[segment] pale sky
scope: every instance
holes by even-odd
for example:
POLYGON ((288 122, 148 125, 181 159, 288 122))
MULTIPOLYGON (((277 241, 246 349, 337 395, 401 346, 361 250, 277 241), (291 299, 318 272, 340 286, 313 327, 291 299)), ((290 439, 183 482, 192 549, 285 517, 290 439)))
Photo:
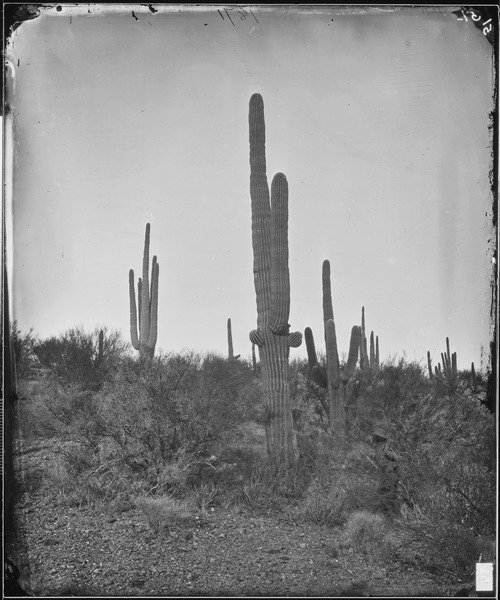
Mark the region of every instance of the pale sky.
MULTIPOLYGON (((281 170, 289 183, 289 241, 292 331, 312 327, 320 353, 323 349, 321 272, 323 259, 330 259, 334 309, 340 353, 347 352, 351 327, 361 321, 361 307, 365 305, 367 330, 379 336, 382 360, 395 355, 424 361, 428 349, 437 363, 448 335, 460 369, 487 364, 490 338, 491 216, 491 143, 488 114, 493 108, 493 48, 480 30, 443 7, 427 14, 418 8, 338 8, 323 5, 319 10, 251 6, 252 13, 207 6, 154 5, 158 13, 139 5, 92 5, 44 9, 38 18, 23 23, 11 37, 7 55, 14 69, 13 282, 14 316, 23 331, 32 327, 43 338, 77 325, 90 329, 103 324, 129 338, 128 270, 140 275, 146 222, 151 222, 151 256, 156 253, 160 265, 158 349, 167 352, 188 349, 227 353, 227 318, 232 318, 234 353, 251 356, 248 332, 256 326, 249 184, 248 103, 253 92, 262 94, 265 110, 268 181, 281 170)), ((291 358, 306 356, 305 344, 291 351, 291 358)))

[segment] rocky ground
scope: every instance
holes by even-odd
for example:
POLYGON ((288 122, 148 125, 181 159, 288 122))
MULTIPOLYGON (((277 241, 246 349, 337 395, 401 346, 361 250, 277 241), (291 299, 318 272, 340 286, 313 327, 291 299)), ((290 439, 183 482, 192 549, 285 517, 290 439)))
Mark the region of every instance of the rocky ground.
MULTIPOLYGON (((449 583, 442 575, 419 571, 414 565, 397 564, 382 566, 365 555, 357 554, 344 543, 341 530, 295 522, 278 514, 257 514, 241 509, 215 509, 184 517, 162 531, 154 530, 144 513, 131 502, 118 503, 113 507, 69 507, 52 496, 40 493, 35 486, 28 486, 18 497, 17 514, 18 539, 15 558, 22 572, 21 584, 34 596, 354 596, 392 596, 397 597, 454 595, 449 583)), ((36 478, 37 471, 49 457, 49 448, 39 447, 31 450, 23 449, 23 461, 18 466, 27 476, 36 478)))

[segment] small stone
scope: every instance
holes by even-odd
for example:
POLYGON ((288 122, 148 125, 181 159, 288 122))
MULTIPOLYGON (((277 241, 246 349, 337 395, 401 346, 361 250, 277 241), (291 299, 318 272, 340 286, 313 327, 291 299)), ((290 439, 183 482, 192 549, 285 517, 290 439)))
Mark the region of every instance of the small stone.
POLYGON ((330 546, 326 546, 324 550, 328 557, 329 556, 331 558, 338 558, 339 554, 339 550, 334 546, 332 545, 328 545, 330 546))
POLYGON ((58 545, 59 543, 59 541, 53 538, 49 538, 45 540, 44 544, 47 546, 51 546, 58 545))

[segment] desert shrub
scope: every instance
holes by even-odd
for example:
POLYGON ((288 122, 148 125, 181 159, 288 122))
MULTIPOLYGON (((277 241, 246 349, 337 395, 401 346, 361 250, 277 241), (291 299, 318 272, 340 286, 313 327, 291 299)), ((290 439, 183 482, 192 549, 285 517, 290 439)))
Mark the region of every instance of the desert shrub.
MULTIPOLYGON (((389 369, 381 369, 383 378, 378 385, 384 385, 378 397, 376 387, 372 398, 377 407, 374 418, 383 420, 387 426, 390 446, 397 456, 400 498, 406 508, 405 524, 409 545, 412 541, 419 547, 418 554, 423 564, 433 565, 446 547, 446 561, 441 559, 440 564, 462 576, 477 551, 475 540, 494 531, 496 514, 495 449, 496 445, 494 418, 471 391, 468 382, 455 381, 453 386, 439 385, 429 380, 418 366, 403 361, 389 369)), ((373 418, 368 412, 365 431, 373 418)))
MULTIPOLYGON (((329 404, 327 390, 321 387, 310 378, 309 372, 309 368, 307 359, 300 359, 296 358, 290 362, 290 392, 292 404, 295 408, 300 409, 304 414, 306 421, 315 428, 321 431, 328 431, 329 427, 329 404)), ((324 372, 326 372, 326 355, 318 352, 318 361, 324 372)))
POLYGON ((29 379, 34 376, 34 372, 40 365, 34 350, 40 341, 33 328, 26 332, 21 331, 18 326, 17 321, 13 321, 10 332, 12 345, 14 353, 15 368, 16 374, 18 380, 29 379))
POLYGON ((115 371, 126 354, 127 344, 122 340, 120 332, 110 331, 105 327, 96 327, 93 331, 89 332, 79 327, 74 327, 57 336, 53 336, 44 340, 38 340, 33 345, 31 351, 36 357, 38 363, 45 375, 58 381, 61 385, 72 384, 77 384, 86 389, 95 391, 99 389, 107 378, 115 371), (102 354, 99 351, 99 337, 101 330, 103 334, 102 354))
POLYGON ((350 443, 341 452, 336 446, 335 440, 328 434, 318 433, 313 437, 314 453, 314 462, 308 464, 312 475, 312 480, 301 501, 300 510, 301 517, 307 521, 330 526, 342 525, 349 517, 352 512, 363 509, 374 510, 377 502, 376 493, 377 488, 376 467, 369 455, 370 449, 361 443, 350 443))
POLYGON ((133 484, 137 493, 157 494, 170 493, 181 496, 200 484, 228 479, 228 467, 215 456, 237 436, 237 425, 251 413, 255 394, 255 386, 244 365, 232 364, 214 355, 201 356, 193 353, 159 356, 147 363, 125 359, 120 369, 97 392, 75 383, 62 384, 53 378, 47 378, 38 388, 38 403, 43 409, 42 433, 62 442, 57 451, 64 458, 68 472, 89 499, 108 500, 117 491, 133 484))

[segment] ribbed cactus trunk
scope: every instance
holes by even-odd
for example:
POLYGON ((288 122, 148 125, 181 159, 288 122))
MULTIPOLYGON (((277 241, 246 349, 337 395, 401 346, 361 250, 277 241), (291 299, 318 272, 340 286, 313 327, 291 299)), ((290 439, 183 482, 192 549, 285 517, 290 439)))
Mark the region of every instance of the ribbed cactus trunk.
POLYGON ((264 107, 262 97, 254 93, 249 102, 250 181, 252 220, 252 242, 254 257, 254 280, 257 308, 257 329, 250 333, 250 341, 259 347, 261 375, 266 405, 265 429, 268 455, 276 468, 289 468, 294 462, 293 428, 289 384, 289 347, 301 344, 301 333, 289 333, 290 290, 288 260, 288 186, 286 178, 282 173, 275 174, 271 186, 271 197, 269 193, 266 171, 264 107))
POLYGON ((142 278, 138 279, 137 305, 135 300, 134 279, 134 271, 130 268, 129 275, 130 322, 131 341, 134 349, 138 350, 141 359, 149 359, 153 357, 157 338, 158 314, 158 301, 159 267, 156 256, 152 256, 151 281, 150 283, 149 268, 150 226, 149 222, 146 226, 142 271, 142 278), (139 335, 137 328, 139 322, 139 335))

